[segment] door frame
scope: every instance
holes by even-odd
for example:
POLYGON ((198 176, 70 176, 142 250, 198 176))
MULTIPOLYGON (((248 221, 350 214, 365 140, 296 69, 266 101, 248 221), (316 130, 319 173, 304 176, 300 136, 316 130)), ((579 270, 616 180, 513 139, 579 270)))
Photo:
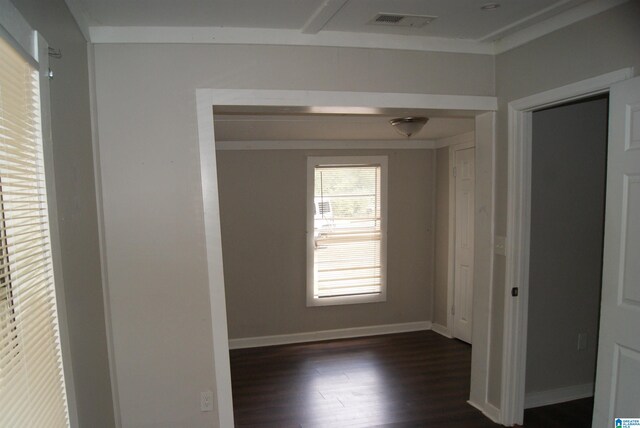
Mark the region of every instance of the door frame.
POLYGON ((531 173, 532 133, 532 112, 536 110, 608 92, 612 84, 629 79, 634 75, 632 67, 619 70, 594 77, 512 101, 508 105, 508 185, 507 208, 506 271, 504 297, 505 301, 504 308, 501 401, 500 422, 507 426, 523 423, 525 386, 527 331, 529 287, 531 173), (518 297, 514 298, 511 293, 514 287, 518 287, 518 297))
MULTIPOLYGON (((495 144, 494 119, 497 108, 497 98, 486 96, 358 92, 286 90, 218 89, 196 89, 195 99, 196 103, 202 195, 206 258, 210 300, 213 347, 214 393, 218 426, 229 427, 234 426, 225 295, 216 156, 213 106, 287 106, 298 107, 353 108, 374 112, 380 108, 466 110, 482 112, 476 118, 476 136, 493 151, 495 144)), ((472 370, 471 401, 479 387, 485 393, 488 380, 488 346, 474 348, 472 355, 472 370)), ((478 338, 488 343, 490 326, 488 316, 473 329, 482 331, 478 338)), ((478 304, 481 308, 490 307, 491 292, 474 298, 474 313, 478 304)), ((475 400, 477 408, 486 402, 486 394, 475 400)), ((491 239, 476 232, 476 242, 491 239)), ((491 225, 483 224, 478 228, 478 216, 476 216, 476 229, 489 229, 491 225)), ((493 178, 486 183, 488 188, 493 188, 493 178)), ((491 271, 492 267, 487 262, 484 270, 491 271)), ((487 284, 483 287, 490 290, 491 284, 487 284)), ((493 152, 487 158, 493 159, 493 152)))
MULTIPOLYGON (((455 161, 455 152, 461 150, 471 148, 475 148, 475 133, 464 134, 466 140, 456 144, 449 146, 449 202, 448 235, 448 271, 447 276, 448 280, 447 299, 447 328, 450 336, 455 338, 455 320, 453 312, 455 293, 455 228, 456 224, 455 215, 455 179, 454 175, 455 161)), ((475 255, 475 246, 474 248, 474 257, 475 255)))

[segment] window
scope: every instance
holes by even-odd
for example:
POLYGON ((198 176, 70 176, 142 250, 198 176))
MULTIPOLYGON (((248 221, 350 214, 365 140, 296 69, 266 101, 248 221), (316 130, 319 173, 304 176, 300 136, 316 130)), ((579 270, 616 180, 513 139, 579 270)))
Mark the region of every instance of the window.
POLYGON ((45 177, 40 102, 39 73, 35 61, 23 55, 7 37, 0 36, 0 55, 2 65, 0 69, 0 410, 0 427, 69 427, 69 419, 62 365, 51 250, 45 177))
POLYGON ((386 240, 387 158, 376 156, 356 157, 308 157, 308 176, 307 251, 308 257, 307 306, 316 306, 386 301, 386 240))

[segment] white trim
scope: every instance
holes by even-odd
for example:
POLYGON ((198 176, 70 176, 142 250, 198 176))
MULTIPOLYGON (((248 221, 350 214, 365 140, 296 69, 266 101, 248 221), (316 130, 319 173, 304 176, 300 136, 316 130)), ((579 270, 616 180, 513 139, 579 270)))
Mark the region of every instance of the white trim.
POLYGON ((359 140, 290 140, 274 141, 270 140, 256 141, 216 141, 216 150, 288 150, 297 149, 301 150, 346 149, 391 149, 395 150, 400 149, 436 149, 437 145, 435 140, 413 140, 406 139, 402 140, 371 140, 367 141, 359 140))
POLYGON ((444 52, 495 55, 500 54, 624 3, 629 0, 593 0, 567 9, 540 22, 527 24, 540 16, 552 14, 555 9, 564 8, 567 0, 562 1, 499 29, 476 40, 391 34, 330 31, 320 31, 326 23, 344 4, 344 0, 326 0, 300 30, 292 29, 237 28, 229 27, 183 27, 89 26, 89 20, 85 11, 78 0, 65 0, 67 5, 86 39, 95 44, 114 43, 178 43, 319 46, 408 50, 428 52, 444 52))
MULTIPOLYGON (((207 89, 219 105, 230 106, 258 106, 317 107, 358 107, 362 113, 369 111, 374 114, 383 109, 389 108, 412 109, 476 110, 481 111, 497 111, 497 97, 485 96, 422 94, 371 92, 328 91, 306 90, 264 90, 242 89, 207 89)), ((310 113, 315 112, 312 107, 310 113)))
POLYGON ((469 132, 456 135, 448 137, 441 138, 436 140, 433 148, 437 149, 442 148, 475 140, 475 131, 469 131, 469 132))
POLYGON ((387 242, 388 196, 388 156, 371 156, 363 155, 361 156, 308 156, 307 161, 307 220, 306 235, 307 259, 306 303, 308 307, 383 302, 387 300, 387 242), (323 165, 375 165, 380 167, 380 214, 381 218, 380 233, 380 292, 375 294, 344 296, 335 296, 319 298, 315 297, 316 293, 315 280, 315 253, 314 221, 315 168, 323 165))
POLYGON ((564 387, 551 390, 527 393, 525 396, 524 407, 526 409, 556 404, 585 398, 594 396, 594 382, 589 383, 564 387))
POLYGON ((74 428, 79 426, 73 366, 73 356, 71 348, 67 317, 66 292, 63 274, 63 266, 59 227, 59 221, 55 179, 56 174, 54 158, 54 143, 52 137, 50 99, 50 90, 48 74, 48 44, 42 36, 36 33, 40 60, 38 72, 39 73, 41 115, 41 122, 45 176, 49 221, 49 230, 56 299, 57 310, 61 349, 62 364, 70 426, 74 428))
POLYGON ((500 54, 522 45, 572 24, 590 17, 622 4, 629 0, 593 0, 571 8, 566 11, 551 17, 541 22, 526 27, 512 34, 506 36, 494 43, 495 54, 500 54))
POLYGON ((528 306, 528 286, 530 218, 532 121, 532 110, 546 107, 604 92, 614 83, 628 79, 633 75, 633 69, 627 68, 571 84, 510 102, 508 106, 509 121, 508 126, 508 184, 505 292, 501 398, 501 422, 506 425, 519 424, 523 422, 528 306), (513 298, 510 294, 512 287, 519 287, 519 298, 513 298))
POLYGON ((94 174, 96 201, 98 237, 101 267, 101 274, 106 336, 109 367, 115 427, 119 428, 122 426, 119 395, 114 346, 114 338, 112 325, 109 286, 107 251, 102 184, 102 175, 100 155, 99 134, 95 71, 95 52, 94 45, 87 43, 88 74, 89 82, 90 110, 94 174))
POLYGON ((480 405, 468 399, 467 403, 483 413, 487 418, 496 423, 499 423, 500 410, 488 402, 485 402, 484 405, 480 405))
POLYGON ((217 402, 215 407, 218 411, 218 427, 234 427, 234 422, 231 383, 230 365, 228 349, 228 335, 223 267, 219 201, 214 129, 214 119, 212 109, 214 98, 210 90, 198 89, 196 93, 196 101, 200 165, 203 205, 203 219, 205 234, 205 242, 213 340, 213 364, 215 377, 213 381, 214 398, 217 402))
MULTIPOLYGON (((232 106, 243 105, 280 106, 284 105, 312 107, 318 105, 374 108, 381 107, 450 109, 469 110, 492 110, 491 117, 495 117, 497 102, 496 97, 473 97, 438 95, 423 95, 394 93, 297 91, 221 89, 196 89, 198 138, 204 210, 206 254, 209 275, 208 281, 212 314, 212 331, 214 351, 215 391, 219 410, 220 426, 233 426, 233 413, 228 354, 228 335, 226 317, 226 302, 224 296, 224 289, 221 240, 219 226, 219 213, 215 159, 214 116, 211 106, 232 106)), ((483 377, 486 373, 475 373, 473 366, 475 351, 472 355, 472 377, 483 377)), ((483 365, 480 371, 487 372, 483 365)), ((488 214, 493 215, 491 206, 488 214)))
POLYGON ((345 47, 358 48, 393 49, 432 52, 445 52, 493 55, 494 49, 492 43, 480 43, 473 40, 404 35, 330 31, 323 31, 316 34, 303 34, 300 30, 282 29, 217 27, 147 27, 125 26, 120 27, 102 26, 90 26, 89 30, 91 42, 96 44, 113 43, 169 43, 222 44, 276 45, 299 46, 345 47))
POLYGON ((450 333, 449 329, 445 326, 436 323, 432 323, 431 328, 433 331, 445 337, 450 339, 454 337, 450 334, 450 333))
POLYGON ((455 228, 456 224, 455 219, 455 179, 454 175, 455 161, 455 156, 457 151, 475 147, 475 133, 460 134, 454 144, 449 146, 449 208, 448 212, 449 216, 448 221, 448 259, 447 282, 447 327, 453 337, 455 337, 455 318, 453 314, 453 310, 455 295, 455 228))
POLYGON ((338 11, 343 7, 347 0, 324 0, 303 26, 301 30, 302 34, 316 34, 325 27, 325 26, 338 11))
POLYGON ((38 48, 38 39, 37 34, 10 0, 0 0, 0 30, 10 36, 10 42, 17 48, 22 50, 24 54, 28 55, 28 59, 37 63, 39 55, 38 48))
POLYGON ((330 340, 348 338, 372 336, 428 330, 432 329, 432 323, 429 321, 415 322, 370 326, 338 329, 300 333, 255 337, 232 339, 229 340, 229 349, 238 349, 269 346, 330 340))
POLYGON ((486 414, 493 414, 491 409, 495 408, 488 400, 488 393, 491 355, 492 327, 491 317, 493 305, 494 259, 493 245, 495 228, 496 164, 496 112, 489 112, 476 117, 476 154, 475 158, 476 168, 476 181, 475 234, 474 250, 475 254, 474 269, 473 326, 472 338, 474 343, 472 350, 470 389, 470 402, 481 403, 481 407, 485 409, 486 414))
POLYGON ((66 5, 74 18, 78 26, 86 41, 90 41, 89 20, 85 9, 82 3, 82 0, 65 0, 66 5))

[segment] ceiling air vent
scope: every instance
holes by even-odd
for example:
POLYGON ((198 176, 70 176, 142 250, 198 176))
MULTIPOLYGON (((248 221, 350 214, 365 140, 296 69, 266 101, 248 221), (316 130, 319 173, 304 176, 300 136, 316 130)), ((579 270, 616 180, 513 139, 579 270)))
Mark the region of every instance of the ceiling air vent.
POLYGON ((413 27, 418 28, 430 23, 437 18, 436 16, 420 15, 409 15, 386 13, 379 13, 367 24, 407 27, 413 27))

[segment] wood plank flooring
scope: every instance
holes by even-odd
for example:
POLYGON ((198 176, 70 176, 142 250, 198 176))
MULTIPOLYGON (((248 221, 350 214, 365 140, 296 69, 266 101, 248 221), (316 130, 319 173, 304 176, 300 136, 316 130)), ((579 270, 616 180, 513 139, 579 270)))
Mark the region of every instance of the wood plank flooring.
POLYGON ((410 333, 239 350, 231 350, 231 369, 236 427, 322 428, 389 427, 464 427, 498 427, 468 403, 471 347, 463 342, 447 339, 431 331, 410 333))

